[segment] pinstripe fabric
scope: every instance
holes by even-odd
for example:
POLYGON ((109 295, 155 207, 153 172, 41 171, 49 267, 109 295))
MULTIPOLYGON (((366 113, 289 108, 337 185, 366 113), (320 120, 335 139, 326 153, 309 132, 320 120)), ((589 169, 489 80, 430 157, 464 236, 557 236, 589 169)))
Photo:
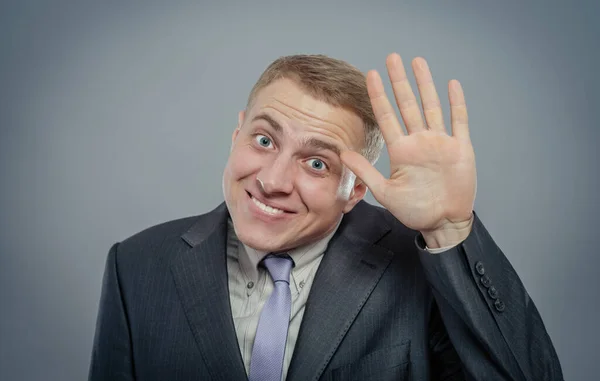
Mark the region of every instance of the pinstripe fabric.
MULTIPOLYGON (((432 255, 425 250, 421 237, 401 224, 386 210, 360 202, 342 221, 319 265, 306 304, 286 379, 290 381, 331 380, 563 380, 559 360, 539 314, 518 276, 476 215, 473 231, 463 243, 441 254, 432 255)), ((88 380, 137 381, 247 380, 229 299, 226 247, 227 243, 227 208, 223 204, 208 214, 157 225, 124 240, 111 248, 107 258, 88 380)))
MULTIPOLYGON (((553 380, 563 378, 557 356, 548 336, 538 311, 511 264, 496 245, 478 217, 474 223, 473 234, 455 250, 445 255, 431 256, 421 252, 420 257, 449 333, 450 339, 462 343, 457 348, 457 352, 464 361, 468 361, 467 373, 474 379, 553 380), (532 358, 532 352, 544 359, 554 359, 552 362, 541 361, 537 358, 532 358), (490 296, 489 290, 492 286, 498 291, 494 298, 490 296), (496 301, 503 301, 504 310, 497 308, 496 301), (478 263, 483 267, 483 275, 478 273, 478 263), (490 283, 482 281, 484 274, 490 283), (458 272, 454 269, 465 269, 458 272)), ((418 247, 424 247, 422 236, 417 236, 416 243, 418 247)))

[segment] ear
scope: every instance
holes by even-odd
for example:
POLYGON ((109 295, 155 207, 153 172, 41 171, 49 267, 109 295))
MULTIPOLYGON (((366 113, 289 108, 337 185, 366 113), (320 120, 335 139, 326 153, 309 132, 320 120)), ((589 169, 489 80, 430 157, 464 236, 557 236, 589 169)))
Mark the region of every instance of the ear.
POLYGON ((237 129, 241 129, 242 126, 245 119, 245 110, 240 110, 238 114, 238 122, 237 129))
POLYGON ((245 117, 245 110, 243 110, 238 113, 238 122, 237 126, 232 135, 232 146, 243 124, 245 117))
POLYGON ((367 186, 361 180, 357 178, 354 185, 350 195, 349 199, 343 209, 343 213, 347 213, 351 211, 357 203, 363 199, 365 195, 367 190, 367 186))

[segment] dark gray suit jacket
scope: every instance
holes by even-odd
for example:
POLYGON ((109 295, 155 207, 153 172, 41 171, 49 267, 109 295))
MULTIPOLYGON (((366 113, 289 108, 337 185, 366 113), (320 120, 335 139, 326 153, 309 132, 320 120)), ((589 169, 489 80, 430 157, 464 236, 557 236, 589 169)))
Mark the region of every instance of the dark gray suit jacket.
MULTIPOLYGON (((538 312, 513 268, 476 216, 472 232, 462 244, 440 255, 425 252, 422 236, 402 225, 386 210, 361 201, 343 220, 328 247, 312 285, 287 379, 293 381, 324 380, 563 380, 558 358, 538 312)), ((105 271, 89 375, 90 380, 247 380, 237 341, 229 303, 226 255, 227 208, 224 203, 208 214, 169 222, 150 228, 114 245, 109 252, 105 271)))

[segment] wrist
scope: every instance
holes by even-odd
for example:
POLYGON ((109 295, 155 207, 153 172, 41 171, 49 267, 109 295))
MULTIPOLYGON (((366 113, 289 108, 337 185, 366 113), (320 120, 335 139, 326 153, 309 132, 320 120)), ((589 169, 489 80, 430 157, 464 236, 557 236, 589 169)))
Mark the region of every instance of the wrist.
POLYGON ((451 247, 457 245, 466 239, 471 232, 474 219, 474 215, 472 214, 470 220, 454 223, 449 223, 445 224, 440 228, 429 231, 420 231, 428 248, 433 249, 447 247, 451 247))

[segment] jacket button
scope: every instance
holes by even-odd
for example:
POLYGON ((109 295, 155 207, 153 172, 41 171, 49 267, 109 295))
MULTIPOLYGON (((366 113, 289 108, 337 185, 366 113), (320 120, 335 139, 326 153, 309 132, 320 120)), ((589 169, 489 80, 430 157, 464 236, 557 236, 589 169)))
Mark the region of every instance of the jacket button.
POLYGON ((480 261, 479 261, 475 264, 475 268, 478 274, 480 275, 484 275, 485 273, 485 269, 482 262, 480 261))
POLYGON ((498 293, 497 289, 493 286, 490 286, 488 289, 488 293, 491 298, 493 299, 497 299, 498 297, 498 293))
POLYGON ((491 280, 490 279, 487 275, 483 275, 480 279, 481 283, 484 287, 489 288, 491 284, 491 280))
POLYGON ((500 312, 501 312, 505 310, 505 304, 500 299, 496 299, 495 303, 494 304, 496 309, 500 312))

